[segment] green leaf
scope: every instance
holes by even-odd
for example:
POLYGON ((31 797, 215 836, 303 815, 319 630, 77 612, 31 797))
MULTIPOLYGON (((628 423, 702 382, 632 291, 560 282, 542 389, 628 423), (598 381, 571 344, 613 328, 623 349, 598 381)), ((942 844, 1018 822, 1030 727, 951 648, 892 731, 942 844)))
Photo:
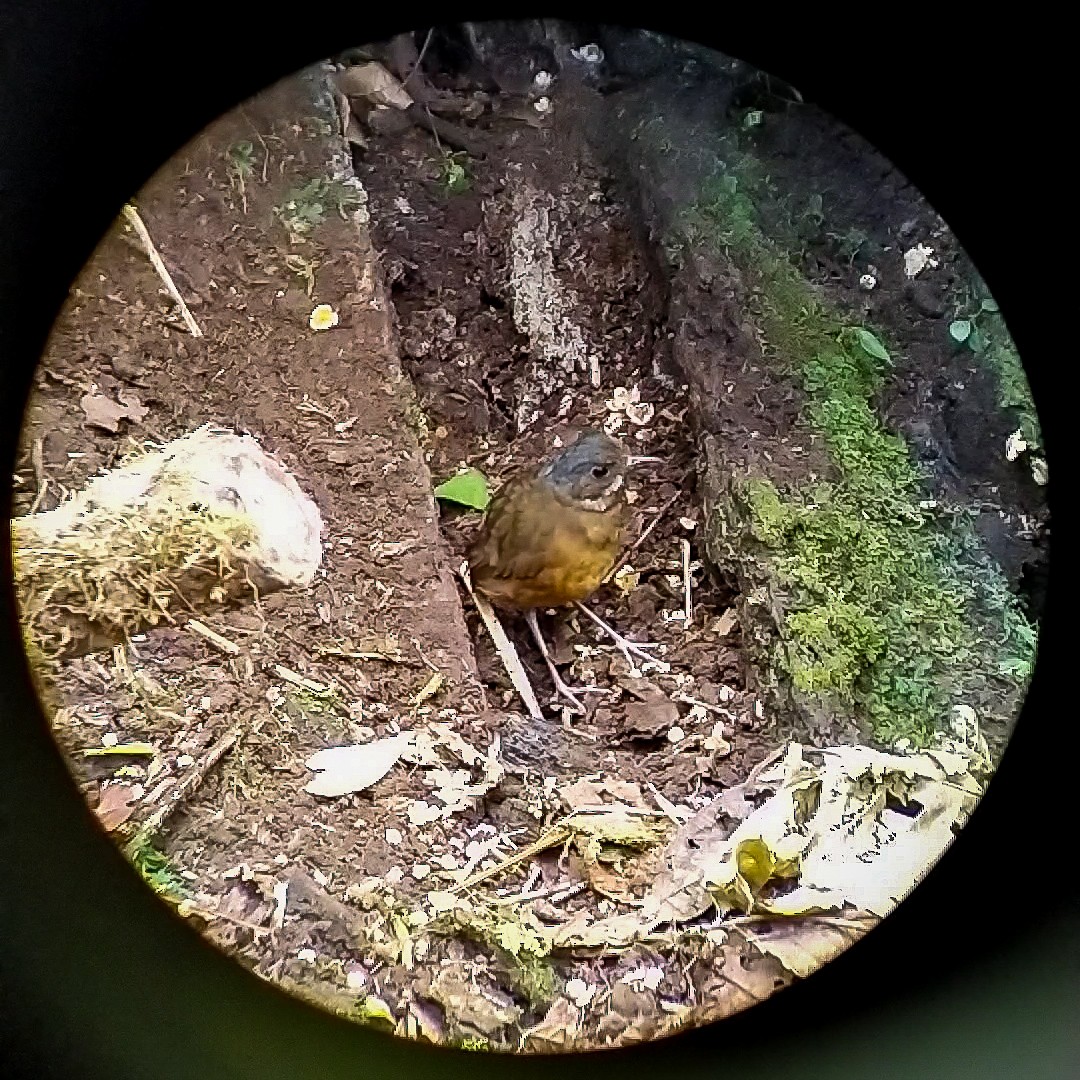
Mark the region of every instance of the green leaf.
POLYGON ((981 310, 985 312, 999 312, 999 307, 997 302, 992 299, 984 299, 981 303, 981 310))
POLYGON ((985 336, 980 333, 978 329, 973 327, 967 339, 966 343, 971 350, 976 353, 982 352, 986 344, 985 336))
POLYGON ((864 328, 856 328, 855 337, 859 345, 867 354, 876 359, 887 362, 891 359, 889 354, 879 339, 872 333, 864 328))
POLYGON ((971 334, 973 329, 971 321, 966 319, 958 319, 949 324, 949 334, 957 343, 962 344, 967 341, 971 334))
POLYGON ((482 473, 475 469, 468 469, 437 486, 434 492, 435 498, 483 511, 491 500, 486 478, 482 473))

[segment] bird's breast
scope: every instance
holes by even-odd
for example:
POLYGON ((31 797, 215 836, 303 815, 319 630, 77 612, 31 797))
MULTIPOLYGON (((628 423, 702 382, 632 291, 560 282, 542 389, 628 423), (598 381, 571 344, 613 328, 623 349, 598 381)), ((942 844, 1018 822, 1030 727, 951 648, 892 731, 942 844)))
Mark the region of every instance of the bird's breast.
POLYGON ((586 599, 598 588, 618 556, 622 538, 622 514, 590 512, 552 502, 544 506, 545 519, 534 528, 523 528, 523 519, 517 517, 513 531, 494 530, 483 546, 486 557, 477 569, 481 571, 473 583, 495 602, 512 608, 559 607, 586 599))

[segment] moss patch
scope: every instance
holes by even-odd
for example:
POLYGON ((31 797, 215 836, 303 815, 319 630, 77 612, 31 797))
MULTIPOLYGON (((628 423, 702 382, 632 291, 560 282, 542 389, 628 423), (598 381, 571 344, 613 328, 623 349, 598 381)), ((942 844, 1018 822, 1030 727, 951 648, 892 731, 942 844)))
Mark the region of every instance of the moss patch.
POLYGON ((835 471, 829 478, 782 493, 766 478, 751 479, 743 490, 754 536, 767 549, 772 567, 792 598, 774 659, 799 691, 857 707, 883 740, 905 737, 923 745, 948 714, 949 705, 988 678, 1003 677, 1020 684, 1030 672, 1036 638, 996 567, 982 557, 969 524, 956 516, 934 516, 923 494, 923 482, 903 440, 884 428, 871 405, 889 366, 887 343, 868 327, 848 325, 841 314, 826 304, 781 250, 762 235, 754 204, 734 174, 711 181, 676 226, 682 243, 725 251, 752 286, 751 309, 770 359, 803 386, 807 399, 802 421, 823 439, 835 471))

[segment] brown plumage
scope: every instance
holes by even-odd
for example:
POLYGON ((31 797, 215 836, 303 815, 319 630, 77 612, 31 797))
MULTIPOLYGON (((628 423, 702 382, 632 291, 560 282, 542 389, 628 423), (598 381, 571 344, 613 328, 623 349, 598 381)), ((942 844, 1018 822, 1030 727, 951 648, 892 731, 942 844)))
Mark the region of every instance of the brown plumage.
POLYGON ((509 481, 491 501, 479 534, 470 551, 470 567, 473 586, 497 606, 518 610, 564 606, 590 597, 618 558, 628 514, 625 490, 627 456, 620 443, 600 432, 589 431, 549 460, 509 481))

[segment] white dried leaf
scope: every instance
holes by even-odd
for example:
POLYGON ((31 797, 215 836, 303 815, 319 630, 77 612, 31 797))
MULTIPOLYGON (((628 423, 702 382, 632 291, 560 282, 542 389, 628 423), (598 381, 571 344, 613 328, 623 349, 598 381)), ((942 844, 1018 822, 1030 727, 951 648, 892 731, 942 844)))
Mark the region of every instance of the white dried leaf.
POLYGON ((409 804, 406 813, 410 822, 415 826, 420 827, 438 820, 442 815, 442 810, 438 807, 429 804, 425 801, 419 800, 409 804))
POLYGON ((597 991, 596 987, 579 978, 567 980, 564 991, 568 999, 578 1008, 585 1008, 593 999, 597 991))
POLYGON ((327 749, 317 752, 306 761, 306 767, 321 773, 304 788, 305 792, 326 797, 335 797, 364 790, 386 776, 412 741, 411 734, 403 734, 368 743, 327 749))

